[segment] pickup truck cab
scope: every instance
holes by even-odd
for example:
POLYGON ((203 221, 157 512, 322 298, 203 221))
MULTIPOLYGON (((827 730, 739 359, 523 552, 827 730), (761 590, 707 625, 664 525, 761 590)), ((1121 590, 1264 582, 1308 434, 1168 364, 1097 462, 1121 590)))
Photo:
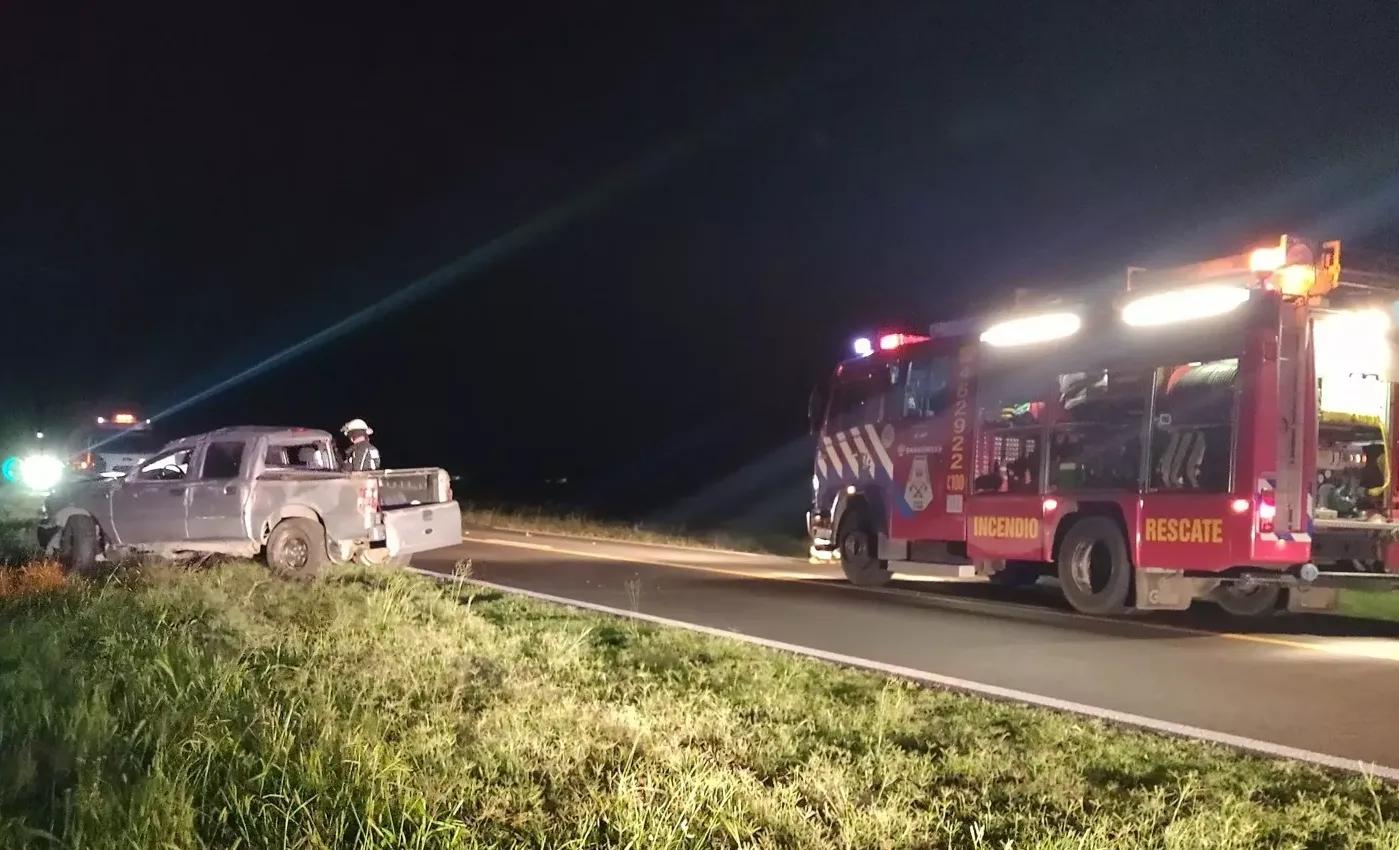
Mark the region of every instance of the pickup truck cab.
POLYGON ((271 567, 290 573, 315 573, 328 563, 403 563, 415 553, 453 545, 461 541, 460 506, 453 500, 447 471, 438 468, 340 472, 335 442, 329 432, 303 428, 239 426, 174 440, 122 478, 76 481, 50 494, 40 518, 40 542, 73 571, 89 570, 100 560, 125 553, 146 552, 171 557, 193 554, 263 555, 271 567))

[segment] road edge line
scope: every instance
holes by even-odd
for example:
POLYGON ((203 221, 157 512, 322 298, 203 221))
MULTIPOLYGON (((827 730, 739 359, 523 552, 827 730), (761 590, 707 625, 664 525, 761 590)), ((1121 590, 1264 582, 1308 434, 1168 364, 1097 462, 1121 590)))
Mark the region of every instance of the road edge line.
POLYGON ((881 673, 932 687, 1053 710, 1174 737, 1196 740, 1273 758, 1304 762, 1326 768, 1399 782, 1399 769, 1172 722, 939 674, 717 628, 484 581, 456 576, 410 566, 407 571, 441 582, 459 581, 501 592, 589 611, 632 619, 746 643, 811 658, 846 667, 881 673))
MULTIPOLYGON (((1199 637, 1216 638, 1325 654, 1340 657, 1395 663, 1399 658, 1270 635, 1223 631, 1156 622, 1145 619, 1124 619, 1049 608, 1016 601, 978 599, 940 594, 932 591, 885 587, 861 587, 845 583, 824 581, 826 577, 753 573, 699 564, 691 564, 564 548, 552 545, 485 537, 477 537, 461 543, 520 548, 625 564, 634 564, 735 576, 765 581, 792 581, 829 589, 873 595, 887 595, 919 599, 941 608, 966 612, 1022 612, 1069 621, 1111 624, 1128 624, 1138 629, 1199 637)), ((804 564, 800 559, 789 559, 804 564)), ((588 538, 562 538, 580 540, 588 538)))
MULTIPOLYGON (((557 539, 598 544, 628 545, 691 552, 700 552, 714 554, 736 555, 748 558, 770 558, 807 563, 807 559, 801 557, 736 549, 665 543, 602 537, 508 526, 478 525, 477 529, 506 533, 559 538, 557 539)), ((468 527, 463 527, 463 543, 468 542, 468 527)))

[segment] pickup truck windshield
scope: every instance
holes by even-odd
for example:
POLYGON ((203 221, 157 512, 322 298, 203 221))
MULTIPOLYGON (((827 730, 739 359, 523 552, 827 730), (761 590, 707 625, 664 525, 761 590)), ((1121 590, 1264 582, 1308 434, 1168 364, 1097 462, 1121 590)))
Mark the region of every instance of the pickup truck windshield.
POLYGON ((189 445, 170 449, 141 466, 133 478, 142 481, 159 481, 182 480, 189 476, 189 464, 194 450, 189 445))

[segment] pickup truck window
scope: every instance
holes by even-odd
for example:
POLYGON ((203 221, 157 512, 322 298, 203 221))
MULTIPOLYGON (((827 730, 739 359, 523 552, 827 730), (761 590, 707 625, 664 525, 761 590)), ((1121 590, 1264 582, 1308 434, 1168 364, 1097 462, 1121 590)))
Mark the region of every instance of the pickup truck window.
POLYGON ((234 479, 239 476, 245 447, 243 441, 210 442, 205 453, 200 478, 206 480, 219 480, 234 479))
POLYGON ((165 453, 142 466, 135 477, 138 480, 171 481, 184 479, 188 476, 190 459, 193 451, 192 447, 182 447, 165 453))
POLYGON ((337 466, 329 451, 329 447, 321 441, 310 441, 302 443, 274 444, 268 446, 264 463, 267 468, 275 469, 335 470, 337 466))

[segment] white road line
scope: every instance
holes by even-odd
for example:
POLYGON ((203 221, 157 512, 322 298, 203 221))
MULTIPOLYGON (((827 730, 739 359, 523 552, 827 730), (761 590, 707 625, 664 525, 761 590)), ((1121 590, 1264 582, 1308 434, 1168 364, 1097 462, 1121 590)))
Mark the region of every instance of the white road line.
MULTIPOLYGON (((818 659, 844 666, 878 672, 935 687, 1060 711, 1163 734, 1203 741, 1270 757, 1300 761, 1324 767, 1373 776, 1399 783, 1399 768, 1383 766, 1206 729, 938 674, 701 625, 474 579, 467 579, 473 585, 529 598, 729 639, 818 659)), ((438 581, 455 581, 455 576, 409 566, 411 571, 438 581)))
MULTIPOLYGON (((917 599, 932 605, 953 610, 1027 614, 1037 618, 1056 618, 1069 621, 1101 623, 1175 634, 1221 639, 1345 657, 1394 662, 1399 660, 1399 647, 1387 638, 1384 643, 1372 642, 1366 644, 1310 642, 1279 635, 1217 631, 1203 628, 1168 624, 1139 619, 1126 620, 1054 609, 1032 604, 1001 600, 976 599, 896 587, 861 587, 843 583, 823 582, 820 586, 830 589, 868 595, 885 595, 917 599)), ((492 538, 472 538, 471 543, 546 550, 561 554, 694 571, 740 575, 762 580, 786 580, 792 578, 776 571, 748 572, 704 565, 655 560, 617 554, 601 554, 492 538)), ((810 579, 839 578, 817 574, 803 577, 810 579)), ((798 559, 767 556, 797 563, 798 559)), ((904 582, 917 578, 902 576, 904 582)))

